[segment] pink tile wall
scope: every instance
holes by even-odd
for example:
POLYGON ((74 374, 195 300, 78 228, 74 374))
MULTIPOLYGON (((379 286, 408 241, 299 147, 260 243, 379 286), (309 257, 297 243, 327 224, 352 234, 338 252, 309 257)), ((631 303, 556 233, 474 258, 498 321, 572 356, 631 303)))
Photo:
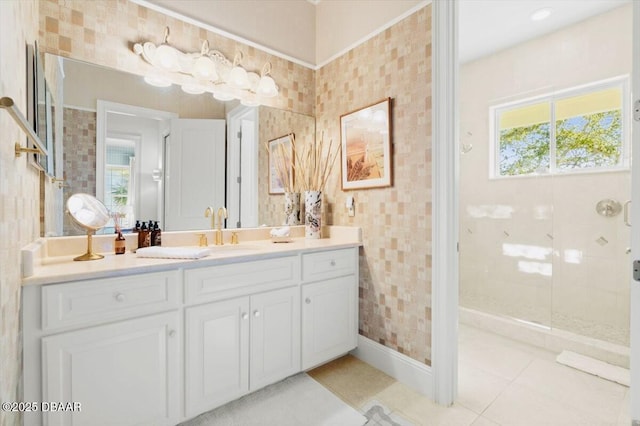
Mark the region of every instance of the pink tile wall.
POLYGON ((326 192, 325 214, 333 224, 361 226, 363 230, 364 246, 360 258, 360 311, 359 326, 361 334, 424 363, 430 364, 431 328, 431 43, 431 7, 427 6, 404 20, 325 66, 317 72, 316 91, 317 135, 324 130, 326 139, 340 140, 339 116, 388 97, 392 97, 393 149, 393 187, 386 188, 341 192, 339 172, 335 173, 326 192), (356 217, 348 218, 344 206, 347 195, 355 196, 356 217))

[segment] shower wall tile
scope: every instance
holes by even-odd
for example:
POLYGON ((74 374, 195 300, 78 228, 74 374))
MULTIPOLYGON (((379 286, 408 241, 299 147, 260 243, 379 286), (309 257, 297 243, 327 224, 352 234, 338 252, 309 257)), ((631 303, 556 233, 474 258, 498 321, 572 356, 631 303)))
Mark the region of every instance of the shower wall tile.
POLYGON ((624 225, 621 214, 614 217, 602 217, 596 213, 595 206, 599 200, 610 198, 622 203, 630 197, 630 171, 500 179, 489 179, 489 107, 521 98, 631 73, 630 5, 626 5, 554 33, 463 65, 460 76, 460 95, 466 101, 461 104, 461 142, 473 148, 460 156, 460 301, 463 306, 526 320, 620 344, 628 344, 629 328, 628 285, 630 279, 626 249, 629 245, 629 228, 624 225), (576 47, 569 51, 564 46, 576 47))
POLYGON ((429 365, 431 357, 431 175, 431 9, 429 5, 317 71, 317 134, 324 132, 325 141, 340 141, 340 116, 388 97, 392 97, 393 187, 343 192, 340 185, 340 170, 336 168, 326 190, 325 215, 332 224, 358 226, 363 229, 364 246, 360 256, 360 334, 429 365), (348 217, 344 208, 346 196, 354 196, 356 208, 355 218, 348 217))

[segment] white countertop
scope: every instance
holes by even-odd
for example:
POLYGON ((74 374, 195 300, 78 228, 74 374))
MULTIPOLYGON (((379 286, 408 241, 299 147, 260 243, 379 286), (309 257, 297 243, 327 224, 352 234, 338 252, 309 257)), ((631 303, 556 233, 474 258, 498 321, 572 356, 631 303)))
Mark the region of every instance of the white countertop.
POLYGON ((179 268, 190 268, 211 266, 220 264, 242 262, 286 255, 294 255, 301 252, 352 247, 356 247, 362 244, 358 232, 332 232, 331 238, 313 239, 307 239, 303 237, 292 238, 290 243, 275 243, 268 239, 242 241, 237 245, 210 246, 212 253, 205 257, 197 260, 185 259, 168 259, 142 258, 129 251, 122 255, 104 254, 104 259, 92 261, 72 261, 79 254, 47 257, 39 260, 33 268, 33 275, 23 278, 23 285, 39 285, 90 279, 110 277, 169 270, 179 268))

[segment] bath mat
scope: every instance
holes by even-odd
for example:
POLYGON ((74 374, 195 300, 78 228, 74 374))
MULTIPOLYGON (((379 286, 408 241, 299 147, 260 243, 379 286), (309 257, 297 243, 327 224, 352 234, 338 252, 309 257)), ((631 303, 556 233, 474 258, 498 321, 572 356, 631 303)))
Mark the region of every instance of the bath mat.
POLYGON ((181 424, 180 426, 281 426, 361 426, 366 423, 367 419, 328 390, 304 373, 301 373, 236 400, 181 424))
POLYGON ((559 363, 585 372, 622 385, 629 387, 630 381, 630 373, 628 369, 617 366, 570 351, 564 351, 557 356, 556 361, 559 363))

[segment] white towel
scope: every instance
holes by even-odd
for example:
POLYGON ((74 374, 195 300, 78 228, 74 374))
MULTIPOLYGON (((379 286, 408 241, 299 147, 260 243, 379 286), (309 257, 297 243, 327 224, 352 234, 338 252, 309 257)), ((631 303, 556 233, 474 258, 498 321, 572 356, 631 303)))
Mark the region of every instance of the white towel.
POLYGON ((270 231, 270 235, 273 237, 288 237, 290 234, 290 227, 288 226, 283 226, 285 227, 278 228, 274 228, 270 231))
POLYGON ((207 248, 195 247, 168 247, 155 246, 151 247, 140 248, 136 251, 137 257, 154 258, 181 259, 199 259, 209 255, 211 251, 207 248))

